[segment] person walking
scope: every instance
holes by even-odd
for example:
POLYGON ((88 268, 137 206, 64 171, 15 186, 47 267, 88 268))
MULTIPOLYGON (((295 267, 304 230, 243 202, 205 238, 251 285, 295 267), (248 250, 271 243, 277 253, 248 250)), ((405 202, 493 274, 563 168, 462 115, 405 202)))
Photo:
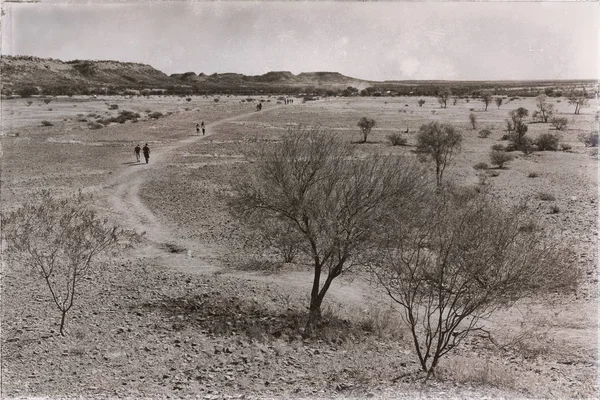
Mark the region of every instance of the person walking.
POLYGON ((141 148, 139 144, 137 144, 134 149, 134 153, 136 157, 136 160, 139 164, 140 160, 140 154, 141 148))
POLYGON ((205 135, 205 125, 203 120, 201 123, 202 135, 205 135))
POLYGON ((196 126, 196 131, 199 136, 200 130, 200 124, 197 123, 196 126))
POLYGON ((150 150, 147 143, 146 143, 142 149, 144 157, 145 157, 146 164, 148 164, 150 155, 150 150))

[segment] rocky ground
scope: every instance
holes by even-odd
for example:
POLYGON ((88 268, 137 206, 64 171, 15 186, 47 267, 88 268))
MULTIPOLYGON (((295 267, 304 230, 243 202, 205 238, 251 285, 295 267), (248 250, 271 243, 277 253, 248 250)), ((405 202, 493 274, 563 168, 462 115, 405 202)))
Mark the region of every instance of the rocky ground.
MULTIPOLYGON (((520 157, 490 180, 502 201, 530 194, 538 218, 572 244, 585 277, 581 287, 573 296, 529 300, 485 322, 495 332, 494 341, 475 335, 442 361, 436 378, 426 382, 418 367, 408 335, 396 312, 360 278, 343 279, 332 287, 326 306, 326 321, 315 338, 302 338, 310 274, 304 266, 268 264, 264 256, 243 244, 246 234, 229 214, 225 203, 231 179, 244 175, 244 156, 259 138, 273 138, 292 123, 306 123, 316 119, 332 129, 356 133, 345 119, 372 112, 381 123, 368 146, 403 152, 407 149, 386 147, 385 138, 398 120, 398 105, 362 100, 315 103, 250 114, 214 127, 204 140, 188 137, 198 118, 213 122, 248 112, 248 105, 232 99, 215 104, 173 105, 171 117, 112 126, 83 135, 75 121, 63 121, 50 128, 22 125, 20 137, 3 137, 3 209, 9 208, 30 192, 45 186, 66 193, 80 187, 96 194, 96 206, 108 216, 149 233, 136 248, 113 258, 103 259, 93 275, 81 283, 80 298, 67 319, 67 336, 58 335, 58 314, 42 283, 17 265, 3 265, 2 278, 2 397, 169 398, 451 398, 592 398, 597 394, 597 273, 596 266, 597 160, 575 140, 576 131, 568 134, 575 147, 571 153, 539 153, 529 157, 520 157), (149 169, 139 172, 130 166, 131 140, 153 140, 159 156, 149 169), (142 214, 120 213, 138 201, 145 206, 142 214), (115 192, 127 186, 119 207, 111 200, 115 192), (540 192, 551 192, 553 201, 535 199, 540 192), (561 212, 550 214, 549 204, 556 204, 561 212)), ((456 180, 479 182, 472 165, 481 160, 501 133, 495 130, 492 139, 467 137, 465 149, 451 172, 456 180)), ((401 115, 413 125, 430 114, 428 108, 401 115)), ((491 115, 489 124, 501 123, 500 112, 491 115)))

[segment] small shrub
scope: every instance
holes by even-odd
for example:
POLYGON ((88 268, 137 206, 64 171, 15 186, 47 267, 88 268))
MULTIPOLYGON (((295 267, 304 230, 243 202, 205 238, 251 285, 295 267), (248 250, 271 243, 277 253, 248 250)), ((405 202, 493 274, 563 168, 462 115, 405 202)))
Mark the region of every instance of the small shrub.
POLYGON ((50 121, 46 120, 42 120, 44 121, 41 121, 41 125, 45 127, 49 126, 53 126, 53 125, 50 121))
POLYGON ((43 100, 45 104, 49 104, 51 101, 51 99, 45 99, 43 100))
POLYGON ((497 165, 499 167, 498 168, 502 169, 505 164, 513 160, 514 158, 512 154, 502 151, 496 151, 492 150, 490 153, 490 160, 493 165, 497 165))
POLYGON ((29 105, 33 104, 33 101, 28 101, 26 102, 27 106, 31 106, 29 105))
POLYGON ((84 118, 80 118, 79 117, 78 122, 88 122, 88 120, 84 118))
POLYGON ((407 139, 403 137, 399 134, 398 133, 394 133, 387 136, 387 138, 393 146, 403 146, 407 144, 407 139))
POLYGON ((540 175, 536 172, 531 172, 526 176, 529 178, 536 178, 540 175))
POLYGON ((550 193, 546 192, 540 192, 536 195, 539 200, 546 201, 555 201, 555 196, 550 193))
POLYGON ((495 177, 499 176, 499 172, 496 170, 488 170, 487 173, 488 176, 491 177, 495 177))
POLYGON ((186 101, 189 102, 192 100, 192 99, 188 97, 187 99, 186 97, 186 101))
POLYGON ((120 107, 116 104, 111 104, 107 107, 111 110, 115 110, 119 108, 120 107))
POLYGON ((562 151, 568 151, 572 149, 572 146, 568 144, 564 143, 561 143, 560 146, 562 151))
POLYGON ((549 213, 552 214, 558 214, 560 212, 560 208, 555 204, 554 204, 549 207, 549 213))
POLYGON ((87 125, 89 129, 93 130, 100 129, 104 126, 102 123, 95 122, 93 121, 89 121, 87 125))
POLYGON ((568 123, 568 119, 565 117, 553 117, 550 122, 557 130, 561 131, 565 129, 567 127, 568 123))
POLYGON ((218 98, 214 98, 213 101, 215 102, 219 102, 219 99, 218 98))
POLYGON ((486 138, 490 136, 491 132, 489 129, 483 129, 479 131, 479 137, 482 138, 486 138))
POLYGON ((506 151, 506 146, 505 146, 501 144, 495 144, 491 146, 491 150, 496 151, 506 151))
POLYGON ((554 151, 558 150, 560 137, 558 135, 550 133, 546 133, 541 135, 536 139, 535 144, 539 151, 554 151))
POLYGON ((148 117, 153 119, 157 119, 163 116, 163 114, 162 113, 157 111, 158 112, 153 112, 148 115, 148 117))
POLYGON ((501 140, 508 140, 510 139, 510 135, 508 134, 503 134, 503 137, 502 135, 501 140))
POLYGON ((578 135, 578 140, 583 143, 586 147, 598 147, 598 133, 594 132, 589 132, 587 133, 582 133, 578 135))
POLYGON ((476 170, 485 170, 489 168, 488 164, 484 162, 480 162, 476 164, 472 167, 476 170))

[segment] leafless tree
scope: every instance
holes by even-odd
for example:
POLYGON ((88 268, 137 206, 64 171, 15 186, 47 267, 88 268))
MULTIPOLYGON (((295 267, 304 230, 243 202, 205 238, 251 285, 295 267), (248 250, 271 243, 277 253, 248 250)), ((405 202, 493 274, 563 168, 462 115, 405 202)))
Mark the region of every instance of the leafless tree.
POLYGON ((553 115, 553 105, 547 102, 547 95, 543 94, 536 97, 536 106, 538 110, 542 122, 547 123, 549 118, 553 115))
POLYGON ((403 308, 403 319, 408 324, 421 368, 430 375, 434 374, 440 358, 453 349, 471 333, 482 329, 479 321, 499 309, 508 307, 524 297, 559 290, 572 290, 577 286, 578 274, 576 266, 565 266, 569 253, 544 236, 542 231, 534 228, 523 204, 503 211, 486 193, 446 188, 432 196, 430 204, 425 204, 409 218, 403 218, 389 230, 384 250, 379 249, 371 265, 373 273, 392 299, 403 308))
POLYGON ((355 261, 355 256, 371 246, 382 234, 382 230, 386 229, 386 221, 396 214, 403 214, 402 204, 415 202, 414 198, 427 180, 425 172, 421 166, 407 156, 393 156, 377 155, 358 157, 353 147, 343 142, 335 136, 315 128, 300 127, 283 135, 281 142, 262 147, 257 153, 253 167, 235 186, 235 195, 231 203, 236 215, 245 218, 276 220, 300 237, 299 251, 309 259, 314 271, 313 282, 310 297, 309 316, 306 327, 308 334, 320 319, 322 302, 334 279, 350 268, 355 261))
POLYGON ((368 136, 372 129, 376 124, 375 120, 367 117, 362 117, 357 124, 357 125, 361 130, 363 137, 362 143, 366 143, 367 139, 368 136))
POLYGON ((117 228, 101 218, 87 206, 82 195, 64 199, 56 199, 48 192, 42 192, 35 200, 7 214, 4 220, 4 235, 7 245, 7 253, 11 260, 30 268, 43 279, 61 315, 59 334, 64 335, 64 330, 66 315, 73 306, 78 293, 78 283, 88 276, 94 265, 95 258, 100 254, 116 246, 123 239, 133 240, 135 235, 117 228))
POLYGON ((442 182, 444 171, 455 155, 459 153, 461 149, 462 137, 460 133, 450 124, 436 122, 432 122, 421 126, 417 138, 417 152, 425 157, 429 157, 436 164, 436 177, 437 185, 440 186, 442 182))
POLYGON ((567 127, 568 123, 568 119, 565 117, 552 117, 550 121, 551 125, 555 127, 557 130, 561 131, 565 129, 567 127))

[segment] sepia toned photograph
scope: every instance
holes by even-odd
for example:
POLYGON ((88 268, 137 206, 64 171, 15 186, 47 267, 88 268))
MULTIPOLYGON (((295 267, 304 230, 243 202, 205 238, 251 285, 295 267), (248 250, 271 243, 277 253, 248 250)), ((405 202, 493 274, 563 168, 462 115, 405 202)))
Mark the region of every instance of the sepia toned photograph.
POLYGON ((598 136, 600 132, 600 7, 597 2, 211 1, 44 0, 2 2, 0 76, 0 226, 1 230, 0 307, 0 399, 592 399, 600 397, 598 361, 598 136))

